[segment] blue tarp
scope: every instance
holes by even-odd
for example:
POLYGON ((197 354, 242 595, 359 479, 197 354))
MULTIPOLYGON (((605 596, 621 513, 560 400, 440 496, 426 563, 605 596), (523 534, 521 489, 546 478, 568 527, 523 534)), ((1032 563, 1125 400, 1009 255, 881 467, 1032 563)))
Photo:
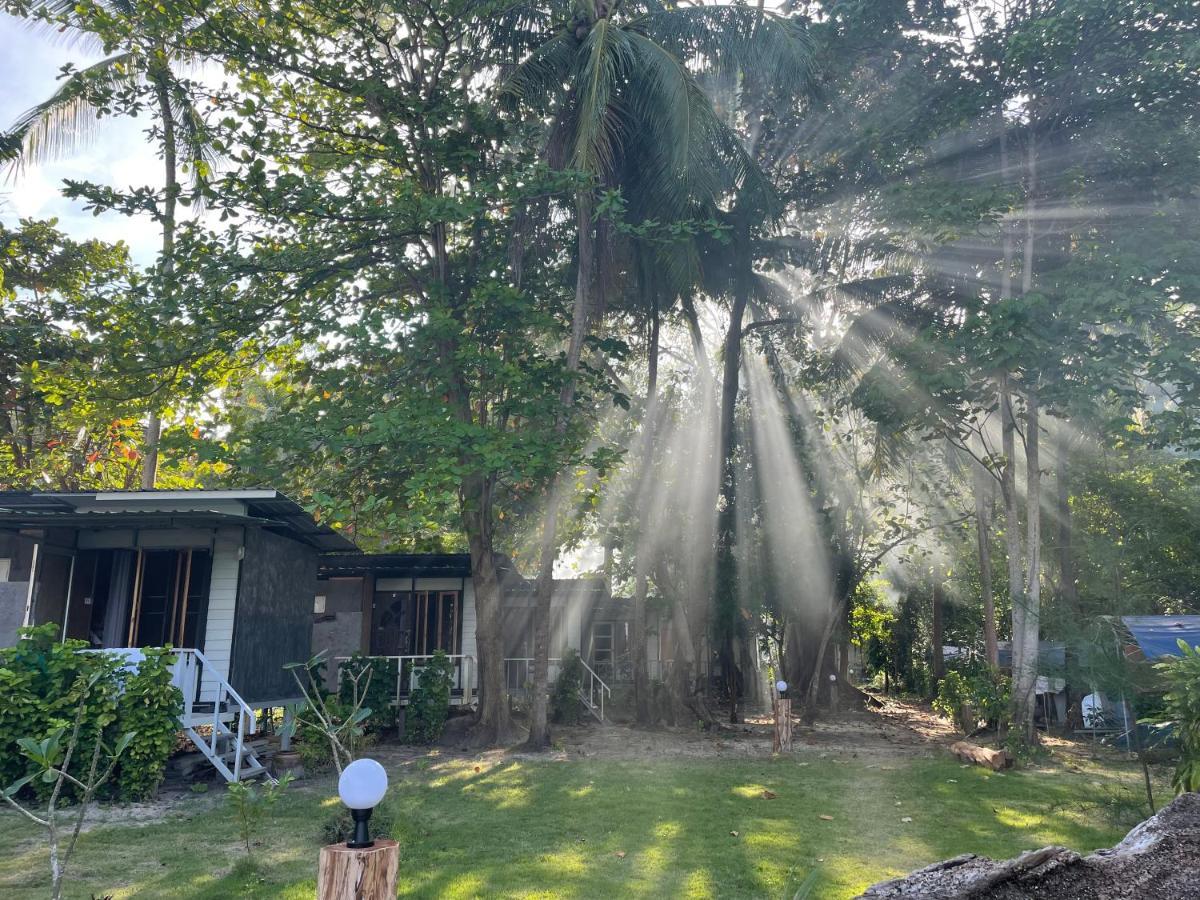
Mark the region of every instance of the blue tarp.
POLYGON ((1178 642, 1181 638, 1191 647, 1200 646, 1200 614, 1191 616, 1122 616, 1122 622, 1131 634, 1146 658, 1151 660, 1164 656, 1180 656, 1178 642))

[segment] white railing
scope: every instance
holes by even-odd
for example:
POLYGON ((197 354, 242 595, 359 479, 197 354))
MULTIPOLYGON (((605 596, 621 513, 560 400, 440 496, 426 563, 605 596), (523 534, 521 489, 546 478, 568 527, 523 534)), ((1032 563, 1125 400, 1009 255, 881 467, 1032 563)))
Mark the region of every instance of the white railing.
MULTIPOLYGON (((605 721, 605 699, 611 697, 611 688, 581 657, 579 660, 585 673, 578 693, 579 697, 589 706, 589 711, 601 721, 605 721)), ((522 688, 532 681, 532 666, 534 659, 530 657, 505 658, 506 684, 509 689, 522 688), (523 676, 514 682, 514 675, 523 676)), ((556 679, 561 667, 562 658, 549 658, 548 663, 548 683, 556 679)))
MULTIPOLYGON (((598 705, 599 713, 598 718, 602 723, 605 719, 605 696, 611 697, 611 689, 595 671, 584 661, 580 659, 584 669, 588 674, 587 687, 589 709, 594 711, 598 705)), ((581 699, 583 695, 583 689, 581 685, 580 693, 581 699)))
POLYGON ((254 711, 218 672, 201 651, 193 649, 178 649, 173 651, 176 657, 173 672, 172 682, 183 693, 183 711, 181 719, 185 732, 197 747, 229 781, 239 781, 242 776, 242 766, 245 755, 245 738, 257 731, 254 711), (207 711, 197 711, 197 693, 206 668, 213 693, 211 720, 207 721, 207 711), (202 735, 196 727, 210 725, 208 735, 202 735), (222 738, 231 745, 226 751, 219 747, 222 738), (232 754, 231 767, 223 757, 232 754), (235 729, 229 724, 235 716, 237 724, 235 729))
MULTIPOLYGON (((424 666, 419 664, 435 659, 433 654, 424 655, 335 657, 335 684, 340 683, 340 669, 345 663, 355 659, 395 661, 396 666, 396 676, 395 703, 400 706, 404 697, 414 689, 419 681, 420 673, 424 666), (411 663, 408 667, 406 684, 406 662, 411 663)), ((447 654, 446 658, 454 665, 452 689, 462 691, 461 705, 470 705, 472 698, 475 660, 473 656, 464 654, 447 654)))

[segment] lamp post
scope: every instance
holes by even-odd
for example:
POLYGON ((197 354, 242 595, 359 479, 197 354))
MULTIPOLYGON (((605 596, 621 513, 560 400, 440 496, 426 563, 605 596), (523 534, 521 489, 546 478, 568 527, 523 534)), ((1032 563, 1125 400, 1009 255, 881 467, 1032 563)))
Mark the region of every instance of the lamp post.
POLYGON ((318 900, 391 900, 395 897, 398 872, 398 843, 390 839, 371 839, 369 822, 373 809, 382 801, 388 786, 387 772, 376 760, 361 759, 351 763, 343 770, 338 783, 339 798, 350 811, 354 824, 353 834, 347 842, 325 846, 320 853, 318 880, 318 900))

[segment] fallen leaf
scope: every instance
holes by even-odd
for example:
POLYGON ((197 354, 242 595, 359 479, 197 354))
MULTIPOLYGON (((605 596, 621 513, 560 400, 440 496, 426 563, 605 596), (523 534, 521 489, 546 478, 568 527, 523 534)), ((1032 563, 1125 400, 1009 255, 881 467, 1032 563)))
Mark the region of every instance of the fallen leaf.
POLYGON ((897 800, 896 802, 895 800, 895 806, 899 807, 900 806, 902 805, 902 801, 897 800))
POLYGON ((768 790, 763 790, 761 795, 762 799, 770 800, 774 799, 778 796, 775 792, 768 790))
POLYGON ((477 766, 474 767, 474 772, 476 772, 477 773, 481 771, 481 767, 477 765, 477 766))
POLYGON ((731 831, 729 832, 730 836, 731 836, 736 838, 740 836, 738 831, 731 831))
POLYGON ((823 814, 818 817, 822 820, 829 821, 833 821, 833 816, 823 814))
POLYGON ((957 783, 957 779, 947 779, 947 782, 950 783, 957 783))
POLYGON ((621 850, 616 852, 616 857, 622 859, 626 857, 626 851, 621 850))
POLYGON ((902 823, 911 823, 913 820, 913 818, 909 816, 906 816, 901 819, 902 823))

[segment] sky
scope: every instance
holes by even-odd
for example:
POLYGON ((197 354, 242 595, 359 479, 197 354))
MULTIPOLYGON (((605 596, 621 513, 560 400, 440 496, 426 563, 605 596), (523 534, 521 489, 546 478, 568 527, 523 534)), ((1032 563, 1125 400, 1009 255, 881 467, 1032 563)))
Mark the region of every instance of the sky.
MULTIPOLYGON (((157 226, 147 216, 132 218, 113 213, 96 216, 84 210, 82 202, 66 200, 61 194, 64 179, 95 181, 117 187, 161 185, 161 163, 144 132, 145 124, 132 119, 111 118, 100 121, 92 139, 70 157, 26 167, 16 174, 0 173, 0 221, 11 227, 21 218, 58 218, 61 229, 76 239, 99 238, 110 242, 125 241, 137 263, 152 264, 159 241, 157 226)), ((0 85, 0 129, 7 130, 21 113, 52 95, 58 86, 59 68, 70 61, 80 68, 99 58, 31 27, 0 12, 0 85)))

